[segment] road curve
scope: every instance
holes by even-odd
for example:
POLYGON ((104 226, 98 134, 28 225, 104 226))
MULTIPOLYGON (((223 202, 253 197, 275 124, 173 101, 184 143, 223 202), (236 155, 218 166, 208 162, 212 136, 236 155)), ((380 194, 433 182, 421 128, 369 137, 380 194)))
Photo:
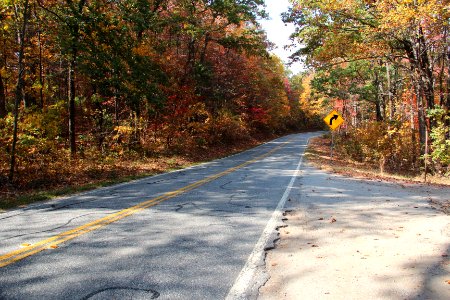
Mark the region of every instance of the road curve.
POLYGON ((278 219, 279 213, 296 177, 308 139, 318 133, 306 133, 283 137, 236 155, 186 169, 97 190, 0 214, 0 299, 174 299, 231 299, 255 296, 256 288, 264 279, 256 268, 261 265, 262 252, 278 219))

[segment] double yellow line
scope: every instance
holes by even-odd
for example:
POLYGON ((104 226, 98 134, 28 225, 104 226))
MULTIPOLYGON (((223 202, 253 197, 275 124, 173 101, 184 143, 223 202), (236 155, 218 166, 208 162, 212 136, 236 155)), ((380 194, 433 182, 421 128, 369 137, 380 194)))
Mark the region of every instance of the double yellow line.
POLYGON ((226 175, 266 157, 267 157, 291 141, 290 140, 276 147, 268 152, 253 159, 219 173, 213 175, 174 191, 168 192, 160 196, 150 199, 128 208, 106 216, 65 232, 56 235, 33 244, 27 244, 22 248, 5 254, 0 257, 0 268, 9 265, 46 249, 57 248, 59 244, 63 243, 117 221, 148 208, 187 192, 226 175))

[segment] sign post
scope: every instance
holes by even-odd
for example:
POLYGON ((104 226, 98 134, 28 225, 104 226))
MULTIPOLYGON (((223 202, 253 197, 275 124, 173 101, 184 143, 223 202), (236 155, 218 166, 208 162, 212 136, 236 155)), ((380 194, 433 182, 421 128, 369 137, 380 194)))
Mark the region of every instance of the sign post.
POLYGON ((331 159, 333 158, 334 142, 334 131, 345 121, 340 115, 337 111, 334 110, 330 113, 323 119, 326 124, 328 125, 332 132, 331 151, 331 159))
POLYGON ((334 143, 334 135, 335 137, 334 129, 331 134, 332 135, 331 146, 331 151, 330 158, 333 159, 334 143))

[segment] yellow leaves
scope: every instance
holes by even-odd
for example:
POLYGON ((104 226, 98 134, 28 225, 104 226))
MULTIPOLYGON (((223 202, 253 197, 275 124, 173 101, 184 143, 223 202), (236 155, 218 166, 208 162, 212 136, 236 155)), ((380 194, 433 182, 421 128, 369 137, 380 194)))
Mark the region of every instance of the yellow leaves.
POLYGON ((132 49, 133 53, 139 56, 145 56, 149 57, 152 56, 152 57, 156 55, 155 51, 148 45, 150 44, 143 43, 138 46, 132 49))
POLYGON ((381 27, 388 29, 403 28, 407 27, 414 21, 416 13, 415 9, 411 7, 405 6, 398 6, 390 10, 384 14, 383 21, 381 27))
POLYGON ((121 139, 125 138, 125 139, 131 136, 133 132, 133 127, 125 125, 120 125, 118 126, 117 126, 113 129, 117 132, 116 133, 113 138, 113 140, 118 141, 121 139))
POLYGON ((304 78, 302 82, 302 86, 304 87, 304 90, 300 97, 300 103, 303 108, 304 108, 307 106, 308 106, 309 99, 311 95, 311 82, 314 76, 312 73, 304 78))
POLYGON ((10 0, 0 0, 0 10, 6 7, 11 5, 12 3, 12 1, 10 0))
POLYGON ((39 81, 37 81, 33 83, 32 88, 32 89, 37 90, 39 90, 44 87, 43 86, 39 81))
POLYGON ((7 31, 10 27, 11 26, 7 23, 12 21, 13 13, 11 7, 11 1, 7 0, 0 0, 0 30, 1 30, 7 31))
POLYGON ((117 126, 113 129, 119 134, 129 134, 133 132, 133 128, 131 126, 127 126, 123 125, 121 126, 117 126))
POLYGON ((449 14, 448 9, 440 0, 403 0, 399 1, 387 0, 378 1, 377 10, 381 18, 381 28, 385 30, 406 30, 415 25, 425 22, 430 25, 430 24, 434 23, 440 19, 448 18, 449 14))
POLYGON ((313 95, 312 90, 311 83, 314 78, 315 74, 311 73, 304 77, 302 81, 303 92, 301 93, 299 101, 301 109, 307 114, 311 116, 318 115, 322 114, 322 110, 324 98, 320 98, 313 95))
POLYGON ((362 4, 362 2, 357 0, 326 0, 324 1, 323 1, 327 8, 335 11, 340 10, 347 10, 351 11, 355 9, 356 7, 360 7, 362 4))
MULTIPOLYGON (((418 24, 430 26, 438 22, 443 22, 449 19, 450 13, 448 5, 445 1, 439 0, 378 0, 375 5, 368 7, 367 1, 359 0, 299 0, 294 2, 294 7, 299 10, 306 8, 315 13, 312 13, 318 17, 326 15, 337 17, 344 16, 357 23, 361 20, 365 22, 372 20, 377 20, 378 26, 363 26, 358 27, 359 32, 373 32, 394 34, 400 34, 414 28, 418 24)), ((331 49, 338 49, 343 47, 335 47, 332 45, 331 49)), ((349 29, 352 25, 352 21, 349 22, 349 29)))
POLYGON ((7 77, 8 75, 8 71, 7 73, 6 67, 2 67, 1 69, 0 67, 0 75, 3 77, 7 77))

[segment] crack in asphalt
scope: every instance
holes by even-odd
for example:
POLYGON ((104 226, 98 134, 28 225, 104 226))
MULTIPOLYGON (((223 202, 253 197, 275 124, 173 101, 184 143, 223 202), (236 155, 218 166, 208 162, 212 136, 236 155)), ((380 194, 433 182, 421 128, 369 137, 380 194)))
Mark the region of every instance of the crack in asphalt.
POLYGON ((56 227, 52 227, 52 228, 40 231, 33 232, 29 233, 21 234, 8 237, 0 240, 1 241, 3 241, 15 238, 20 237, 26 236, 39 233, 49 232, 62 228, 66 226, 76 219, 89 215, 98 214, 104 214, 100 212, 91 212, 93 213, 89 213, 77 216, 70 219, 65 223, 56 227))
MULTIPOLYGON (((203 208, 194 202, 184 202, 186 203, 178 204, 176 205, 175 212, 180 212, 180 210, 184 209, 189 205, 193 206, 193 207, 199 211, 202 211, 206 213, 202 213, 192 212, 190 213, 194 216, 219 217, 222 218, 230 218, 233 216, 224 214, 225 215, 217 215, 217 213, 233 213, 233 211, 221 209, 211 209, 203 208)), ((246 212, 245 211, 241 211, 242 214, 247 215, 257 215, 257 213, 251 212, 250 211, 246 212)), ((245 208, 252 208, 249 206, 245 206, 245 208)))
MULTIPOLYGON (((65 205, 59 206, 54 205, 56 204, 51 204, 51 209, 47 210, 50 211, 56 211, 61 209, 66 208, 80 204, 90 203, 93 202, 97 201, 104 200, 103 198, 99 198, 97 199, 87 200, 71 203, 65 205)), ((98 207, 101 208, 103 207, 98 207)), ((104 208, 106 208, 105 206, 104 208)))
POLYGON ((201 209, 198 205, 193 202, 185 202, 187 203, 178 204, 176 209, 174 210, 177 212, 178 212, 182 209, 186 207, 184 206, 191 205, 195 208, 200 210, 204 210, 205 209, 201 209))
POLYGON ((160 293, 155 290, 151 289, 145 289, 129 287, 123 287, 120 286, 116 287, 110 287, 101 289, 91 293, 84 297, 79 300, 87 300, 101 293, 108 291, 115 291, 119 290, 141 292, 147 293, 151 294, 150 298, 147 299, 155 299, 159 297, 160 293))
MULTIPOLYGON (((69 203, 64 205, 58 206, 55 204, 42 205, 41 210, 50 211, 56 211, 65 208, 80 204, 90 203, 92 202, 104 200, 104 198, 96 198, 96 199, 77 201, 78 202, 69 203)), ((27 214, 30 210, 33 210, 31 213, 29 214, 31 215, 35 214, 40 213, 40 210, 34 210, 34 208, 30 207, 19 213, 7 216, 1 217, 0 216, 0 220, 2 220, 27 214)), ((112 196, 117 196, 117 194, 109 194, 112 196)), ((109 208, 107 207, 98 207, 101 208, 109 208)))
MULTIPOLYGON (((232 199, 238 196, 246 194, 246 192, 245 191, 241 191, 240 194, 235 194, 231 195, 229 200, 228 203, 230 205, 238 207, 251 208, 253 207, 247 204, 233 203, 234 199, 232 199)), ((250 200, 248 199, 242 199, 245 200, 250 200)), ((238 201, 237 199, 236 201, 238 201)))
POLYGON ((230 181, 225 183, 221 185, 220 184, 220 188, 226 190, 231 191, 234 189, 226 188, 225 187, 225 186, 230 184, 234 181, 230 181))

